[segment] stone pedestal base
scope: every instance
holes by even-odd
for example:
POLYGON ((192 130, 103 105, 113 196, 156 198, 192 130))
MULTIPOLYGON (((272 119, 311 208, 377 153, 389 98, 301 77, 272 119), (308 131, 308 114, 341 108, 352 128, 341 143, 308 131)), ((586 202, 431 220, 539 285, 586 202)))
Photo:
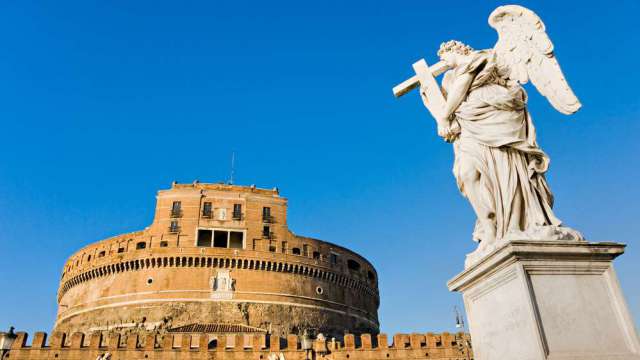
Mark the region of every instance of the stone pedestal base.
POLYGON ((614 243, 590 243, 583 241, 528 241, 510 241, 470 266, 448 283, 449 290, 462 292, 472 340, 475 360, 486 360, 599 359, 629 359, 640 360, 640 342, 613 269, 612 260, 623 253, 625 245, 614 243))

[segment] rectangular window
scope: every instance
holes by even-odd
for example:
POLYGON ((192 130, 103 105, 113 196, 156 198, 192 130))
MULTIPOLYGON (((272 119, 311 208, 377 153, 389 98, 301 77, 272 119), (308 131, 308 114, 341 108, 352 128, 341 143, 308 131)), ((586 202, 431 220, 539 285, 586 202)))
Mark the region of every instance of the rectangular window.
POLYGON ((273 222, 273 218, 271 215, 271 211, 270 207, 263 207, 263 221, 269 223, 273 222))
POLYGON ((214 242, 213 246, 215 247, 226 248, 228 247, 228 237, 229 233, 226 231, 221 231, 215 230, 214 233, 214 242))
POLYGON ((202 217, 205 218, 211 218, 212 216, 212 203, 210 202, 205 202, 203 206, 202 213, 202 217))
POLYGON ((270 240, 269 245, 269 251, 272 252, 276 252, 277 246, 276 247, 276 242, 274 240, 270 240))
POLYGON ((244 233, 242 232, 231 231, 230 234, 230 240, 229 247, 231 248, 242 249, 243 245, 244 233))
POLYGON ((171 213, 171 217, 179 217, 182 215, 181 208, 181 202, 179 201, 174 201, 172 205, 171 213))
POLYGON ((270 228, 269 226, 263 226, 262 237, 265 238, 269 238, 271 237, 270 228))
POLYGON ((316 251, 313 251, 313 259, 320 260, 321 257, 320 252, 316 251))
POLYGON ((285 254, 287 253, 287 249, 288 245, 286 241, 283 241, 281 244, 281 251, 284 255, 285 254))
POLYGON ((196 241, 196 245, 199 247, 212 247, 221 248, 244 249, 245 232, 221 229, 198 229, 198 233, 196 241))
POLYGON ((233 215, 232 215, 234 220, 242 220, 242 204, 234 204, 233 211, 233 215))
POLYGON ((308 257, 309 255, 309 245, 304 244, 303 247, 303 256, 308 257))
POLYGON ((169 231, 171 233, 175 233, 179 232, 179 228, 178 221, 176 220, 172 220, 170 224, 169 231))
POLYGON ((338 255, 335 253, 330 253, 330 262, 332 265, 336 265, 338 262, 338 255))
POLYGON ((212 245, 212 232, 213 231, 209 230, 200 229, 198 231, 197 246, 202 247, 211 247, 212 245))

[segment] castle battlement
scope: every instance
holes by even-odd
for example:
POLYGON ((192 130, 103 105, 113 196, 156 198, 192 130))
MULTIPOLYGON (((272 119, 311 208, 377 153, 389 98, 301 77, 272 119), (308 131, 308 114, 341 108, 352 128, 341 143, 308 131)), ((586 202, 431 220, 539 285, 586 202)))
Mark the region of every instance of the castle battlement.
POLYGON ((104 333, 99 332, 87 334, 77 332, 70 334, 55 331, 48 341, 46 332, 36 332, 31 344, 27 345, 27 333, 18 332, 10 353, 11 359, 56 359, 73 360, 102 358, 108 354, 110 360, 127 359, 255 359, 301 360, 325 358, 329 360, 386 359, 432 359, 453 360, 472 359, 471 354, 467 354, 469 337, 463 333, 429 333, 397 334, 393 336, 391 346, 387 334, 345 335, 343 341, 320 339, 313 340, 308 350, 303 345, 305 339, 293 334, 283 337, 260 334, 251 335, 243 334, 222 335, 218 334, 160 334, 154 333, 121 335, 117 333, 104 333))

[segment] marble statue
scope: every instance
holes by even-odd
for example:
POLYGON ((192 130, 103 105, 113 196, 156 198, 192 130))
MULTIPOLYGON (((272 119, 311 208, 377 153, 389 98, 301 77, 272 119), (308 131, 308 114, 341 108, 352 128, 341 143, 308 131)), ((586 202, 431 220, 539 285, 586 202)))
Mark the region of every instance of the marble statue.
POLYGON ((423 59, 413 65, 417 75, 393 88, 397 97, 418 86, 424 104, 436 120, 438 135, 453 145, 455 157, 453 171, 459 190, 469 201, 477 216, 472 238, 479 243, 478 251, 510 239, 583 240, 579 232, 563 226, 552 210, 554 199, 545 177, 549 164, 549 158, 537 143, 535 129, 527 107, 527 94, 522 86, 530 81, 541 94, 546 97, 554 108, 564 114, 573 114, 582 106, 564 78, 543 23, 535 13, 521 6, 508 5, 499 7, 490 14, 489 23, 498 33, 499 37, 493 49, 475 50, 459 41, 452 40, 441 44, 438 54, 441 61, 429 68, 423 59), (436 82, 435 76, 444 74, 440 87, 436 82))

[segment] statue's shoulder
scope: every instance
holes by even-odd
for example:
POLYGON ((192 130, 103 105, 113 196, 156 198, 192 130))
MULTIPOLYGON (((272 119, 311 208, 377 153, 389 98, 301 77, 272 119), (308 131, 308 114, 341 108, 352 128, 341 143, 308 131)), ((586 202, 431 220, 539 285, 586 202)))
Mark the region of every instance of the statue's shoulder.
POLYGON ((456 75, 461 75, 467 73, 476 73, 483 69, 487 64, 494 63, 495 56, 491 50, 481 50, 479 51, 474 51, 468 55, 467 61, 459 65, 456 69, 456 75))

